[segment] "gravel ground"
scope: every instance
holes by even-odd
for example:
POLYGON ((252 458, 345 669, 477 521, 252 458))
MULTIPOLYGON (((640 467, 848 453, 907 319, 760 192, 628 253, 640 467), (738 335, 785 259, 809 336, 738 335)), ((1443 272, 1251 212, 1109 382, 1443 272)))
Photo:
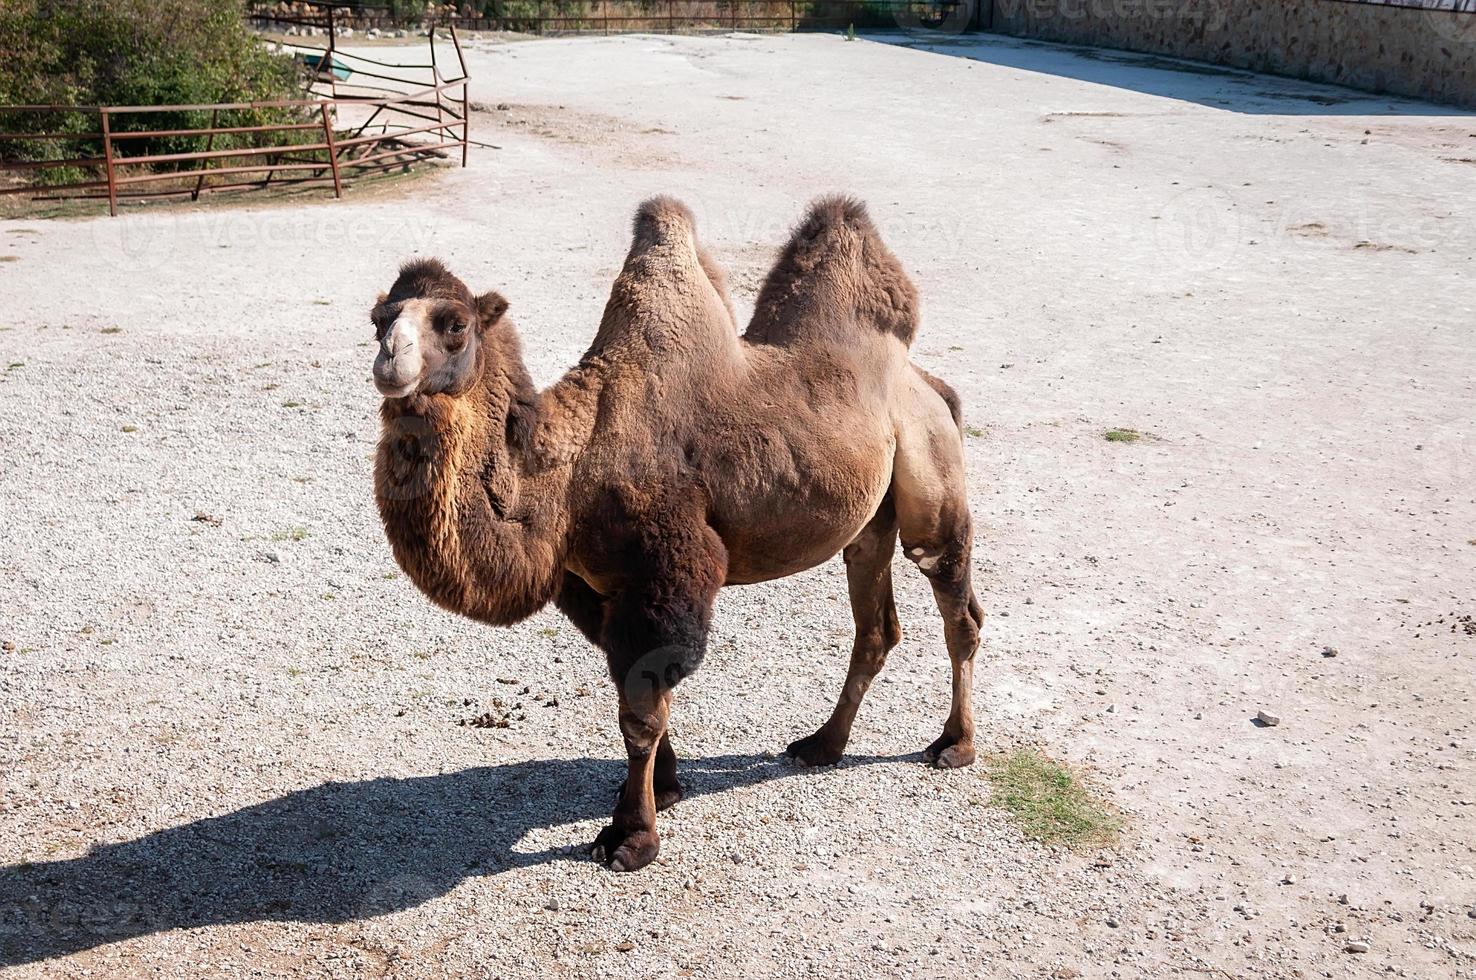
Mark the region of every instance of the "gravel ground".
POLYGON ((467 170, 340 202, 133 213, 119 220, 0 221, 0 561, 8 596, 0 634, 0 963, 16 976, 1103 976, 1476 977, 1476 787, 1471 700, 1476 636, 1472 164, 1476 119, 1428 107, 1261 77, 993 39, 934 46, 798 37, 576 39, 472 46, 479 148, 467 170), (671 191, 691 203, 745 310, 787 226, 817 192, 861 194, 926 297, 917 360, 956 385, 966 401, 979 582, 989 617, 977 684, 981 751, 1033 744, 1080 766, 1128 820, 1119 849, 1079 855, 1029 844, 994 807, 982 767, 941 774, 918 761, 946 714, 948 670, 938 617, 920 576, 898 567, 904 640, 860 715, 850 757, 834 770, 802 771, 773 754, 824 719, 843 675, 851 628, 839 562, 784 582, 724 592, 706 667, 680 688, 672 728, 690 798, 662 816, 663 857, 644 874, 618 877, 581 857, 610 808, 622 756, 602 660, 553 612, 496 632, 432 609, 394 569, 369 493, 376 424, 367 307, 406 256, 437 253, 475 287, 510 296, 536 380, 551 382, 591 338, 641 197, 671 191), (1114 425, 1146 432, 1137 443, 1104 440, 1114 425))

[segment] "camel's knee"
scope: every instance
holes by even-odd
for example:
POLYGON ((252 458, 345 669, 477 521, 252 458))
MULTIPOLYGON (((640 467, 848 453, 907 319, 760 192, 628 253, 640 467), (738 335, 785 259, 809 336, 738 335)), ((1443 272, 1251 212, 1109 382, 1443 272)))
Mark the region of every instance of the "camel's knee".
POLYGON ((947 583, 965 580, 969 577, 970 546, 966 535, 955 538, 938 541, 903 542, 904 552, 925 576, 935 583, 947 583))
POLYGON ((619 721, 620 729, 630 755, 641 758, 645 757, 655 750, 666 730, 666 714, 661 711, 643 711, 626 709, 620 712, 619 721))

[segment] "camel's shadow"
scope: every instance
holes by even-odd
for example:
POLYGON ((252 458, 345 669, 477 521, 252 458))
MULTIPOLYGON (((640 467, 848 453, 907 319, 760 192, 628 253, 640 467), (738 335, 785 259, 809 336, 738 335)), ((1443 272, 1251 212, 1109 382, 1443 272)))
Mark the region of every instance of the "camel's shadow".
MULTIPOLYGON (((431 776, 325 784, 219 816, 172 827, 132 841, 99 846, 78 859, 0 866, 0 967, 32 962, 158 931, 261 920, 344 922, 413 907, 449 891, 465 878, 562 859, 586 860, 581 847, 561 846, 540 851, 515 849, 529 831, 608 815, 624 765, 609 760, 573 759, 506 764, 431 776)), ((680 771, 689 798, 805 773, 790 761, 743 754, 682 761, 680 771)), ((896 761, 902 757, 847 757, 846 765, 896 761)))

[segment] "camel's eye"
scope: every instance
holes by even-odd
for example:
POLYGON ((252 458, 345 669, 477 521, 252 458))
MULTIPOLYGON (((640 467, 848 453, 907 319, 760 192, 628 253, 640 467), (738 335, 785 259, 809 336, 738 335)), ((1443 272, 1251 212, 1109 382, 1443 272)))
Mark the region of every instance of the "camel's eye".
POLYGON ((466 321, 457 319, 451 322, 448 326, 448 331, 452 334, 459 334, 464 333, 467 328, 466 321))

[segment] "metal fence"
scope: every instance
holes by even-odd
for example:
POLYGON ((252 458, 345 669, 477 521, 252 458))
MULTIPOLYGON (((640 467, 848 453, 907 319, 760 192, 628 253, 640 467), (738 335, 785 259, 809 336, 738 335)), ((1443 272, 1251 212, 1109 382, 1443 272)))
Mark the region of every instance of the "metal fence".
POLYGON ((304 99, 189 105, 119 106, 0 106, 3 117, 26 119, 26 131, 0 132, 0 195, 28 195, 37 200, 108 199, 109 213, 116 216, 120 200, 189 196, 194 201, 207 192, 289 185, 330 184, 337 198, 351 179, 387 172, 431 155, 443 157, 459 146, 462 166, 466 165, 469 136, 469 78, 454 27, 446 30, 456 56, 455 75, 447 78, 437 62, 434 29, 430 35, 430 63, 390 63, 337 50, 330 40, 328 48, 293 48, 310 70, 310 97, 304 99), (196 120, 200 125, 177 125, 178 120, 196 120), (177 124, 151 124, 162 117, 177 124), (245 144, 217 148, 217 142, 245 144), (25 150, 43 146, 41 154, 25 150))
MULTIPOLYGON (((958 20, 961 14, 970 19, 977 5, 966 0, 498 0, 480 10, 464 4, 459 11, 451 4, 435 9, 434 18, 440 21, 452 20, 461 31, 505 31, 545 34, 685 33, 716 31, 776 32, 931 26, 958 20)), ((284 1, 276 3, 256 3, 247 13, 259 29, 281 33, 293 25, 328 33, 347 28, 357 32, 422 28, 422 18, 392 16, 386 9, 342 3, 312 4, 313 12, 304 17, 305 3, 284 1)))

